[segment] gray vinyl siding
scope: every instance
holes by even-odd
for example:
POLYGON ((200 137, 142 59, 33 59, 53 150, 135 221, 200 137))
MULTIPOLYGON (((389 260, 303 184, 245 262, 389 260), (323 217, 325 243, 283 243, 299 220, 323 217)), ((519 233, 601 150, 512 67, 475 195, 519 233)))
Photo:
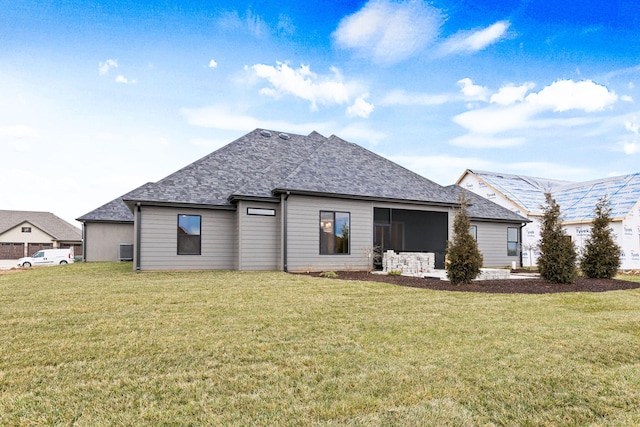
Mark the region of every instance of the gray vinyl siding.
POLYGON ((205 209, 192 209, 149 207, 143 206, 141 214, 141 262, 140 266, 142 270, 166 270, 233 269, 235 265, 235 232, 236 211, 205 209), (178 214, 195 215, 201 215, 201 255, 177 255, 177 218, 178 214))
POLYGON ((280 270, 280 257, 281 251, 280 246, 281 220, 280 205, 272 203, 247 202, 240 201, 238 205, 237 216, 238 255, 237 270, 280 270), (247 208, 274 209, 276 213, 274 216, 247 215, 247 208))
POLYGON ((483 256, 483 267, 502 267, 511 266, 512 261, 516 261, 516 265, 520 267, 520 260, 521 242, 519 242, 517 256, 507 256, 507 228, 519 228, 520 224, 495 223, 475 221, 471 221, 471 224, 477 226, 477 240, 478 246, 483 256))
POLYGON ((319 197, 299 196, 291 195, 288 200, 287 236, 288 248, 287 266, 289 271, 367 270, 372 268, 372 261, 371 254, 373 243, 373 207, 371 202, 319 197), (350 254, 328 255, 320 255, 320 226, 319 222, 321 210, 327 211, 350 212, 350 254))
POLYGON ((109 223, 87 222, 84 226, 85 241, 84 242, 84 251, 85 261, 89 262, 108 261, 118 261, 120 244, 123 243, 133 244, 134 240, 134 228, 133 224, 119 223, 109 223))

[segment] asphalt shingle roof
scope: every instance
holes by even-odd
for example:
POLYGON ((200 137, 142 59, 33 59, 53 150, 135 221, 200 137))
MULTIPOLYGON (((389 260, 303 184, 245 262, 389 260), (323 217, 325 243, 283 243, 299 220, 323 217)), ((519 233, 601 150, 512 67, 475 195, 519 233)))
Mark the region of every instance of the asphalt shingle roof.
POLYGON ((134 219, 133 213, 131 211, 124 202, 125 199, 135 192, 143 188, 151 183, 147 183, 142 186, 135 189, 95 209, 88 213, 81 216, 76 220, 83 222, 99 221, 116 222, 129 222, 133 223, 134 219))
MULTIPOLYGON (((232 206, 233 199, 247 197, 270 198, 280 192, 288 191, 302 193, 329 194, 358 198, 397 200, 454 206, 458 201, 458 191, 448 187, 444 187, 362 147, 333 136, 327 138, 314 131, 308 135, 283 134, 277 131, 256 129, 208 155, 192 163, 155 183, 149 183, 79 218, 79 220, 133 221, 133 216, 124 203, 145 202, 175 204, 194 204, 212 206, 232 206)), ((475 201, 473 209, 478 218, 513 219, 520 222, 524 219, 507 210, 483 199, 475 201)))
POLYGON ((0 210, 0 234, 1 234, 21 224, 26 221, 44 232, 48 234, 56 240, 61 241, 78 241, 82 240, 82 234, 81 230, 64 220, 49 212, 27 211, 0 210))
POLYGON ((345 195, 363 197, 396 199, 449 204, 457 202, 439 185, 359 146, 334 136, 326 138, 315 132, 307 136, 287 134, 256 129, 248 134, 159 181, 129 195, 128 200, 219 205, 229 204, 229 198, 235 196, 272 197, 275 189, 294 191, 345 195))
POLYGON ((446 187, 447 188, 459 196, 461 192, 464 192, 468 200, 468 206, 466 210, 467 214, 471 219, 486 220, 498 220, 508 222, 531 222, 528 219, 481 196, 454 184, 446 187))

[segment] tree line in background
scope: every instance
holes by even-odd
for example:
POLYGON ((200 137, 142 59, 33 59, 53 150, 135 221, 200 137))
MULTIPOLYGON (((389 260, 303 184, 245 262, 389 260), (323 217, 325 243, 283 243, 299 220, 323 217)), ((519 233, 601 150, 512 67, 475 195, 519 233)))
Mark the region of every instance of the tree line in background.
MULTIPOLYGON (((596 279, 610 279, 615 275, 620 265, 621 248, 615 242, 613 231, 610 227, 611 217, 611 208, 607 197, 600 198, 594 209, 595 217, 592 224, 591 233, 585 244, 581 255, 579 258, 575 245, 562 228, 560 207, 550 194, 545 194, 546 204, 543 208, 541 235, 539 250, 538 266, 541 277, 551 282, 568 284, 573 283, 578 275, 578 266, 586 277, 596 279)), ((466 210, 468 199, 463 193, 459 200, 461 207, 454 218, 453 237, 447 244, 446 268, 448 277, 452 284, 468 284, 479 275, 483 260, 476 241, 470 231, 471 225, 466 210)))

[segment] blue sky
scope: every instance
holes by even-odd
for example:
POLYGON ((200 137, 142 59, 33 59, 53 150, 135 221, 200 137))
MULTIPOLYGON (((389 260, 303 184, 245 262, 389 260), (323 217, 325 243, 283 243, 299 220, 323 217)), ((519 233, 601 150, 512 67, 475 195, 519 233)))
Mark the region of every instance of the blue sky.
POLYGON ((0 209, 51 211, 67 220, 72 220, 144 183, 156 181, 258 127, 293 133, 335 135, 363 146, 444 185, 452 184, 468 168, 579 181, 640 171, 640 32, 640 1, 547 1, 337 1, 297 2, 275 1, 42 1, 0 0, 0 209))

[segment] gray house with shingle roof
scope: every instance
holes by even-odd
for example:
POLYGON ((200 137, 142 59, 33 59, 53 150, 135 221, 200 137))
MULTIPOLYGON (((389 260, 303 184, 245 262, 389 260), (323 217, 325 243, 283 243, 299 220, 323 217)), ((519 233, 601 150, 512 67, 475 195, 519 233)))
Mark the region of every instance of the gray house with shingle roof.
MULTIPOLYGON (((134 246, 134 268, 141 270, 179 269, 213 269, 311 271, 355 269, 372 269, 375 249, 411 252, 432 252, 436 254, 436 266, 441 268, 460 192, 464 190, 457 186, 443 187, 372 152, 334 136, 327 138, 315 132, 305 136, 257 129, 157 182, 147 184, 79 218, 84 224, 86 260, 98 260, 98 253, 117 253, 115 245, 128 239, 134 246), (116 239, 108 238, 110 225, 124 233, 116 239)), ((507 235, 510 229, 519 230, 527 219, 477 196, 468 211, 477 230, 477 236, 496 245, 495 256, 485 250, 486 266, 511 265, 512 260, 519 261, 519 254, 507 254, 507 235)))
POLYGON ((6 210, 0 210, 0 259, 15 259, 30 255, 42 249, 59 248, 73 248, 75 254, 80 254, 82 250, 82 239, 81 232, 78 228, 49 212, 6 210))

